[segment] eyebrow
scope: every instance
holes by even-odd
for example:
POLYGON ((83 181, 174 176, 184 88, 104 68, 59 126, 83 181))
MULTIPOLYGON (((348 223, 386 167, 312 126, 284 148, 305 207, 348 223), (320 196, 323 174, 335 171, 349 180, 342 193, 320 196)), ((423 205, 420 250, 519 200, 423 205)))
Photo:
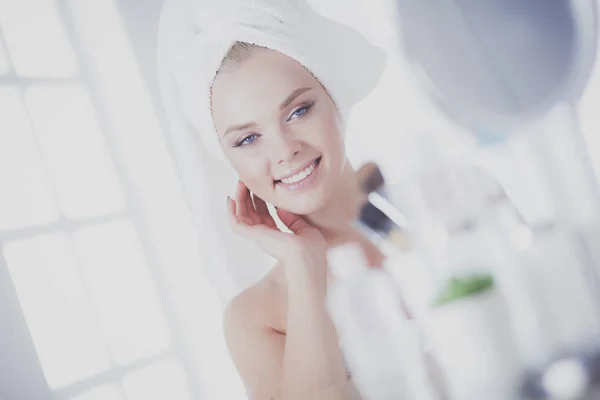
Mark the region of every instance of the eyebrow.
POLYGON ((286 100, 281 103, 280 108, 281 109, 283 109, 287 107, 298 97, 302 94, 312 89, 309 87, 302 87, 304 88, 299 88, 293 91, 286 99, 286 100))
MULTIPOLYGON (((287 107, 298 97, 304 93, 312 89, 313 88, 307 87, 303 87, 295 90, 282 102, 280 106, 280 110, 281 110, 287 107)), ((256 122, 249 122, 242 124, 229 126, 226 130, 223 136, 225 136, 234 131, 244 130, 256 126, 256 122)))

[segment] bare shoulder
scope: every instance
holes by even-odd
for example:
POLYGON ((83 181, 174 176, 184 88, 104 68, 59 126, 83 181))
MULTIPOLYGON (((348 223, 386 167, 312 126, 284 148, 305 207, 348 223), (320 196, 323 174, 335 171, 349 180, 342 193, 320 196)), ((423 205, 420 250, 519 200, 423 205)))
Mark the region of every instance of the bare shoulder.
POLYGON ((256 284, 245 290, 232 299, 226 307, 224 313, 223 321, 226 332, 229 328, 241 325, 260 325, 261 320, 265 317, 265 312, 261 307, 264 303, 265 298, 267 294, 265 288, 260 284, 256 284))
POLYGON ((227 346, 233 361, 244 382, 248 392, 253 394, 253 398, 272 398, 275 389, 274 383, 279 381, 275 378, 281 374, 281 367, 285 337, 278 323, 281 307, 283 303, 281 285, 271 277, 267 277, 255 285, 242 292, 233 299, 226 308, 223 319, 223 327, 227 346))
MULTIPOLYGON (((226 336, 230 330, 238 331, 240 328, 245 329, 276 328, 276 322, 279 311, 277 307, 280 302, 283 291, 275 281, 270 273, 267 277, 240 293, 232 299, 225 309, 223 320, 225 332, 226 336)), ((275 273, 278 266, 274 266, 275 273)))

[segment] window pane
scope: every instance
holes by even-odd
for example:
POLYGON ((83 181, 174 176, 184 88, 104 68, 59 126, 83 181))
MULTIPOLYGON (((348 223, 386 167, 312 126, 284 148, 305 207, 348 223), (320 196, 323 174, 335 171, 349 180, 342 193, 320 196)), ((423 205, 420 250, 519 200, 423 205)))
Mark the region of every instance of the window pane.
POLYGON ((2 191, 0 198, 0 230, 16 229, 32 225, 47 223, 57 219, 58 215, 44 167, 35 146, 35 140, 18 89, 11 87, 0 87, 0 187, 2 191))
POLYGON ((47 159, 51 175, 55 182, 60 203, 65 216, 72 218, 85 218, 123 210, 124 200, 119 187, 117 177, 102 133, 100 129, 88 94, 83 88, 76 86, 34 86, 26 91, 26 103, 30 110, 36 131, 47 159))
POLYGON ((6 48, 4 46, 4 41, 2 36, 0 33, 0 75, 4 75, 9 73, 11 71, 10 62, 6 48))
POLYGON ((106 370, 110 365, 93 309, 87 297, 73 254, 72 246, 67 235, 61 234, 53 234, 30 239, 12 242, 5 245, 4 254, 29 328, 46 378, 50 387, 54 389, 68 385, 106 370))
POLYGON ((94 303, 101 317, 104 332, 114 361, 123 364, 166 350, 170 347, 170 333, 164 319, 154 283, 151 277, 135 230, 131 224, 126 222, 117 222, 79 231, 75 235, 78 250, 83 263, 85 273, 94 303))
POLYGON ((180 365, 170 360, 165 360, 132 373, 125 377, 123 383, 124 390, 128 400, 167 399, 171 399, 184 400, 191 399, 184 373, 180 365))
POLYGON ((54 0, 0 0, 0 29, 2 30, 15 71, 18 75, 32 77, 68 77, 74 75, 76 71, 76 59, 65 32, 64 27, 54 0))
POLYGON ((71 400, 125 400, 125 398, 120 387, 116 385, 103 385, 77 396, 70 399, 71 400))

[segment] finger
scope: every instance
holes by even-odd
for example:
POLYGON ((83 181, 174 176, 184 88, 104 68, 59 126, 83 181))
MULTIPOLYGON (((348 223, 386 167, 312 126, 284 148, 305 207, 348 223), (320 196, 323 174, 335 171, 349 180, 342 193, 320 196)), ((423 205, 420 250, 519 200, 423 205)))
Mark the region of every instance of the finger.
POLYGON ((228 215, 230 222, 241 222, 239 217, 238 216, 238 203, 233 199, 228 196, 227 200, 228 210, 228 215))
POLYGON ((237 214, 237 205, 236 201, 228 197, 228 219, 231 229, 237 234, 244 236, 248 236, 248 230, 250 227, 239 218, 237 214))
POLYGON ((288 227, 296 222, 296 220, 300 218, 298 215, 289 212, 280 208, 276 208, 276 210, 277 214, 283 223, 288 227))
POLYGON ((228 198, 228 216, 231 229, 237 234, 253 241, 263 248, 272 248, 275 246, 280 246, 281 238, 279 235, 286 234, 278 230, 275 230, 263 224, 259 224, 252 226, 245 224, 238 219, 236 212, 236 202, 232 199, 228 198))
POLYGON ((308 223, 300 216, 281 209, 277 208, 277 213, 282 222, 293 232, 296 233, 301 229, 309 227, 308 223))
POLYGON ((247 194, 248 196, 248 190, 246 186, 240 181, 238 181, 236 192, 235 202, 236 206, 236 212, 238 219, 242 222, 251 226, 255 224, 254 223, 248 213, 248 209, 246 199, 247 194))
POLYGON ((240 222, 238 216, 237 218, 236 209, 236 205, 235 201, 228 196, 227 199, 227 208, 228 210, 227 215, 228 221, 232 229, 234 229, 239 222, 240 222))
POLYGON ((254 204, 257 214, 261 217, 261 222, 271 227, 275 228, 276 224, 274 220, 270 214, 267 206, 265 202, 259 196, 253 195, 254 204))

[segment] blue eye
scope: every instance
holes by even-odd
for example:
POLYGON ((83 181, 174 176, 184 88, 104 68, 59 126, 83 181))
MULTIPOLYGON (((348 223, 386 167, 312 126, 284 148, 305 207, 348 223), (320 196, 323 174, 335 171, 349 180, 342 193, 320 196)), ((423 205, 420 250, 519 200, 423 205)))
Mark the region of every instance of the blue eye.
POLYGON ((240 141, 235 144, 235 147, 240 147, 250 145, 254 143, 258 137, 258 135, 256 134, 252 134, 248 136, 247 136, 240 141))
POLYGON ((295 111, 289 119, 288 121, 293 119, 302 117, 308 113, 310 109, 313 105, 311 104, 299 108, 295 111))

